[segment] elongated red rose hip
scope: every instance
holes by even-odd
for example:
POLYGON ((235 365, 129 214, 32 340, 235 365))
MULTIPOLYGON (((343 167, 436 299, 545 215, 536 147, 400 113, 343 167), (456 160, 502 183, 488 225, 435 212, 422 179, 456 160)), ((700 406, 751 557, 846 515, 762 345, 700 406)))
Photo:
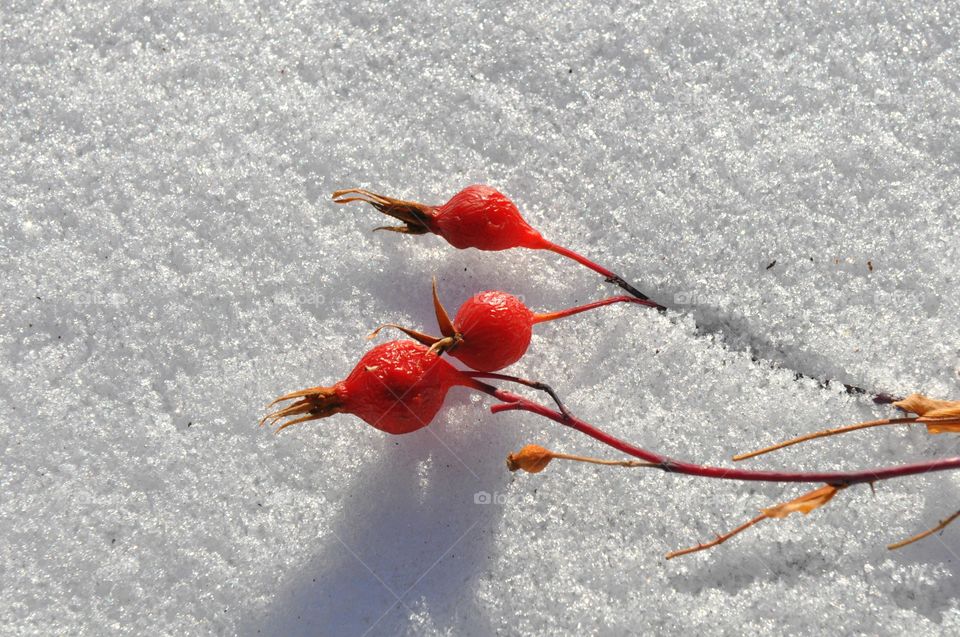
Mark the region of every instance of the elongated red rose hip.
POLYGON ((587 304, 551 313, 534 313, 517 297, 502 291, 484 291, 469 298, 459 309, 452 321, 439 299, 436 286, 434 281, 433 300, 437 319, 443 338, 435 337, 394 324, 387 324, 375 330, 371 336, 376 334, 384 327, 394 327, 435 350, 447 352, 474 370, 485 372, 497 371, 518 361, 528 349, 534 324, 555 320, 606 305, 622 302, 650 305, 654 302, 626 296, 612 297, 587 304))
POLYGON ((347 378, 328 387, 316 387, 287 394, 275 400, 271 405, 288 400, 297 400, 293 404, 270 413, 260 423, 276 424, 288 418, 276 431, 281 430, 292 425, 341 413, 353 414, 377 429, 393 434, 409 433, 428 425, 439 410, 449 389, 455 385, 476 386, 476 382, 465 376, 422 344, 407 340, 397 340, 378 345, 364 355, 347 378))
MULTIPOLYGON (((439 206, 430 206, 415 202, 400 200, 361 189, 340 190, 333 193, 334 201, 340 204, 363 200, 386 214, 401 221, 406 225, 377 228, 407 234, 420 234, 433 233, 442 237, 455 247, 497 251, 518 247, 551 251, 574 260, 600 274, 608 281, 619 286, 635 297, 644 300, 650 299, 614 273, 571 250, 548 241, 525 221, 514 203, 500 192, 487 185, 471 185, 458 192, 447 202, 439 206)), ((654 302, 653 307, 663 311, 665 307, 654 302)))
POLYGON ((474 185, 461 190, 446 203, 436 208, 432 218, 434 232, 443 237, 454 246, 462 249, 471 247, 483 250, 496 251, 519 247, 534 249, 548 249, 549 243, 523 219, 515 204, 503 194, 488 186, 474 185))

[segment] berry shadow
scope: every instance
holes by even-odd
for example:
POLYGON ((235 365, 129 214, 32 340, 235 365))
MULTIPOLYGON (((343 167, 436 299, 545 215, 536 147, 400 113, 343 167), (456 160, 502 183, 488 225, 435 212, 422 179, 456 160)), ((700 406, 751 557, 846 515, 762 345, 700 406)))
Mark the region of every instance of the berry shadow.
POLYGON ((311 635, 392 635, 423 630, 422 617, 429 617, 432 626, 442 629, 457 626, 458 634, 490 634, 492 630, 483 607, 475 603, 471 590, 488 563, 503 510, 495 495, 504 492, 510 479, 502 459, 515 442, 505 428, 496 428, 488 412, 461 391, 452 393, 447 406, 429 427, 402 437, 384 437, 375 462, 354 471, 353 484, 343 502, 341 513, 330 529, 318 529, 316 554, 281 584, 274 601, 263 615, 249 620, 242 634, 311 635))

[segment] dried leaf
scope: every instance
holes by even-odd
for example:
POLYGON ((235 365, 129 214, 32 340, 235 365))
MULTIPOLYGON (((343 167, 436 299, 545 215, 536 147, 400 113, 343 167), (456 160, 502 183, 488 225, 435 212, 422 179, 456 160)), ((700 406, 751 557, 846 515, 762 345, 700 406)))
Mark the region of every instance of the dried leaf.
POLYGON ((947 406, 929 411, 919 420, 924 423, 928 419, 943 419, 960 420, 960 401, 953 401, 947 406))
POLYGON ((799 512, 805 515, 829 502, 840 489, 841 487, 830 485, 826 485, 813 491, 807 493, 793 500, 762 510, 767 517, 780 518, 784 518, 792 513, 799 512))
POLYGON ((918 414, 917 422, 925 424, 929 433, 937 434, 942 433, 960 433, 960 401, 949 401, 929 398, 918 393, 914 393, 905 399, 894 403, 895 406, 910 412, 918 414))
POLYGON ((926 425, 928 432, 933 434, 948 433, 960 433, 960 419, 946 419, 942 421, 929 420, 925 418, 920 421, 926 425))
POLYGON ((935 413, 945 409, 953 411, 954 415, 960 416, 960 401, 952 401, 933 399, 915 392, 903 400, 893 403, 895 406, 908 412, 914 413, 920 416, 933 416, 935 413))
POLYGON ((927 426, 927 431, 933 434, 952 433, 960 433, 960 402, 958 402, 955 407, 946 407, 927 412, 925 416, 916 419, 927 426))

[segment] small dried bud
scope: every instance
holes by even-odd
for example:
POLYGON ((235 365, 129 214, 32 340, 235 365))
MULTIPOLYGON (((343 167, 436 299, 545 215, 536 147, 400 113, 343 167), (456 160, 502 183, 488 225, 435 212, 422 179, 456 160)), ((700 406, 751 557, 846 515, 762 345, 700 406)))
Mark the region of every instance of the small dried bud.
POLYGON ((526 445, 519 452, 508 455, 506 462, 507 466, 510 471, 522 470, 531 473, 538 473, 544 470, 552 459, 555 457, 554 453, 547 449, 537 445, 526 445))

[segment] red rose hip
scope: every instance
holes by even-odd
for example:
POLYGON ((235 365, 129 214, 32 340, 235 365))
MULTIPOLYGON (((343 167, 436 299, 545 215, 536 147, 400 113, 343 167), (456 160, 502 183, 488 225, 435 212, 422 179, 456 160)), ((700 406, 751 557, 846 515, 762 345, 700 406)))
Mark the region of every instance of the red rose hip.
POLYGON ((378 345, 364 355, 346 379, 328 387, 316 387, 287 394, 274 401, 271 406, 283 401, 299 399, 294 403, 269 414, 260 422, 274 424, 288 418, 276 431, 281 430, 292 425, 329 416, 338 413, 350 413, 360 418, 370 425, 387 433, 400 434, 412 432, 429 424, 438 412, 449 389, 455 385, 475 386, 476 382, 465 376, 422 344, 407 340, 397 340, 378 345))
MULTIPOLYGON (((445 204, 434 206, 392 198, 362 189, 337 190, 333 194, 334 202, 343 204, 355 201, 362 201, 370 204, 380 211, 402 222, 405 225, 376 228, 412 235, 433 233, 442 237, 455 247, 495 251, 517 248, 525 248, 551 251, 578 262, 603 276, 606 280, 619 286, 636 298, 643 300, 650 299, 612 271, 569 249, 547 240, 524 220, 517 206, 507 197, 490 186, 482 185, 470 185, 453 196, 445 204)), ((664 312, 665 307, 652 302, 650 306, 664 312)))
POLYGON ((517 362, 529 348, 533 324, 551 321, 613 303, 626 302, 650 306, 653 302, 626 296, 612 297, 587 304, 551 313, 534 313, 517 297, 501 291, 487 291, 474 295, 463 304, 452 321, 439 299, 435 281, 433 291, 434 308, 442 337, 435 337, 395 324, 386 324, 373 331, 371 337, 376 335, 384 327, 393 327, 401 330, 409 336, 437 351, 444 351, 478 372, 494 372, 517 362))
POLYGON ((449 352, 473 370, 489 372, 498 370, 517 362, 529 348, 535 316, 517 297, 500 291, 485 291, 471 297, 459 309, 452 322, 463 342, 449 352))

